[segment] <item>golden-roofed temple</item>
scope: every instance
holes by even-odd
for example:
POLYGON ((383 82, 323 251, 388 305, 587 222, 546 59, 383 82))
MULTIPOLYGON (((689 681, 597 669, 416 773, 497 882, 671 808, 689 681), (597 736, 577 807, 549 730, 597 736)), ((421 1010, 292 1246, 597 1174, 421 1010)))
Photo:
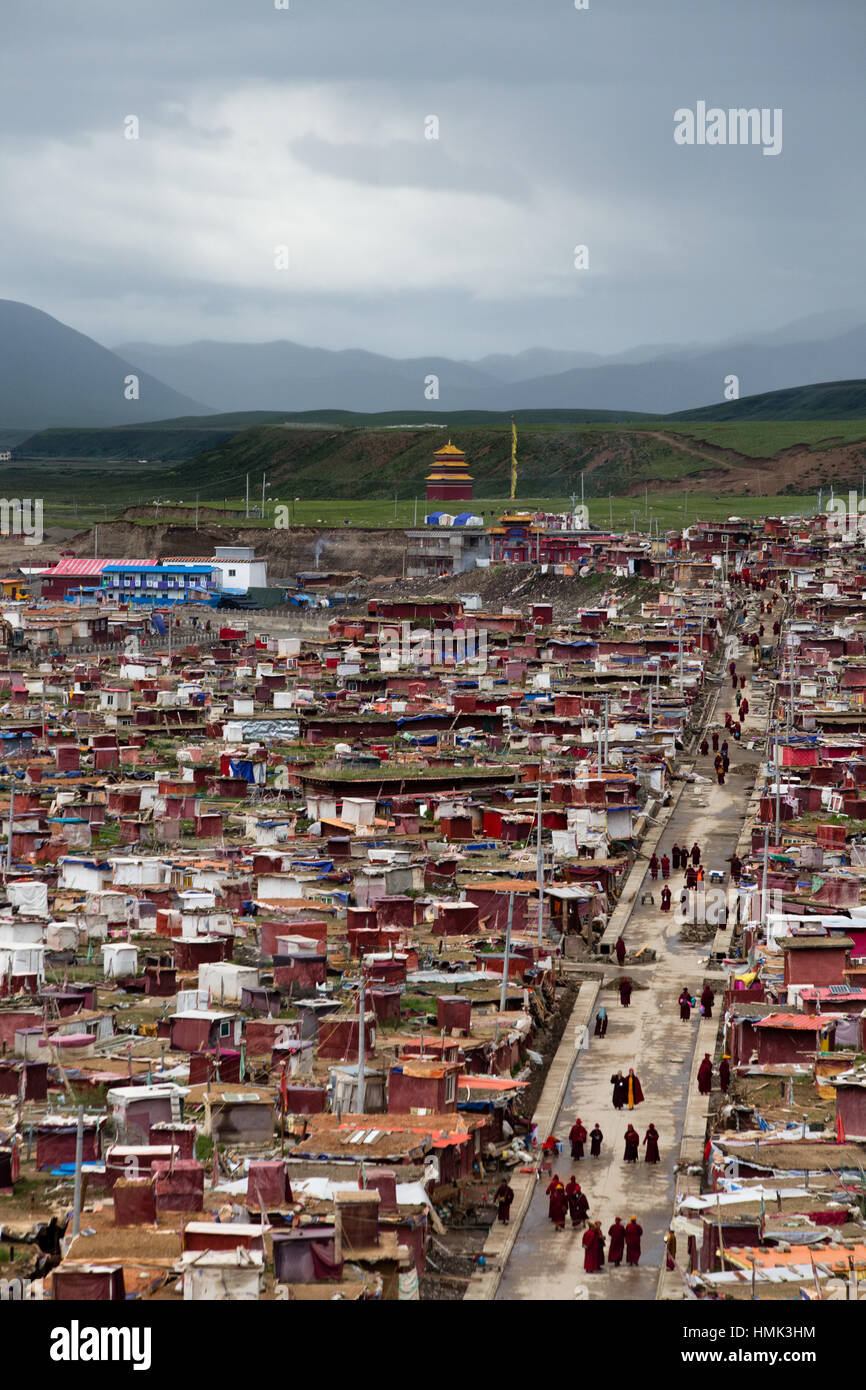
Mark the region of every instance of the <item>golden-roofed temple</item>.
POLYGON ((473 496, 473 479, 466 469, 466 455, 450 441, 434 455, 434 466, 432 471, 426 478, 426 496, 428 501, 454 501, 471 500, 473 496))

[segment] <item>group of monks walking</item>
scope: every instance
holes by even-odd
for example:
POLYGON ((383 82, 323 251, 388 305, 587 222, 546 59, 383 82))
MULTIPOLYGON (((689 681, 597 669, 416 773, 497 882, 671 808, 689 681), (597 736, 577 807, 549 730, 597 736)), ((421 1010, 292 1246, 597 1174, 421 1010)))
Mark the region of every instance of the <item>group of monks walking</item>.
MULTIPOLYGON (((699 1093, 705 1095, 709 1095, 713 1087, 713 1064, 709 1053, 705 1053, 698 1070, 697 1080, 699 1093)), ((719 1082, 722 1093, 726 1095, 730 1084, 730 1060, 726 1053, 722 1058, 719 1065, 719 1082)))
MULTIPOLYGON (((548 1214, 556 1233, 565 1230, 566 1218, 570 1217, 572 1230, 586 1226, 582 1239, 585 1272, 598 1272, 605 1264, 605 1235, 600 1220, 588 1221, 589 1202, 573 1174, 566 1185, 555 1173, 545 1191, 549 1199, 548 1214)), ((638 1266, 640 1258, 643 1229, 633 1214, 628 1223, 623 1225, 621 1217, 617 1216, 606 1234, 610 1242, 607 1253, 607 1263, 619 1268, 625 1255, 627 1265, 638 1266)))
MULTIPOLYGON (((645 1162, 651 1164, 659 1162, 660 1158, 658 1142, 659 1136, 654 1124, 650 1123, 642 1142, 646 1147, 645 1162)), ((639 1134, 630 1122, 627 1128, 624 1138, 625 1142, 624 1162, 636 1162, 638 1157, 640 1140, 639 1134)))
MULTIPOLYGON (((628 1223, 624 1227, 618 1215, 608 1231, 609 1244, 606 1263, 619 1268, 625 1253, 626 1265, 637 1266, 640 1261, 642 1228, 633 1214, 628 1223)), ((587 1273, 600 1271, 605 1265, 605 1239, 600 1221, 596 1221, 585 1231, 582 1241, 584 1252, 584 1269, 587 1273)))
MULTIPOLYGON (((678 999, 681 1021, 686 1021, 690 1019, 692 1009, 696 1007, 697 1000, 691 993, 688 987, 684 987, 678 999)), ((701 1015, 705 1018, 711 1018, 715 995, 709 983, 706 983, 700 997, 700 1007, 701 1015)))
POLYGON ((545 1192, 549 1199, 548 1216, 553 1223, 555 1232, 565 1230, 566 1217, 570 1216, 572 1229, 577 1229, 586 1223, 589 1211, 589 1202, 573 1174, 566 1185, 557 1174, 553 1174, 545 1192))
POLYGON ((589 1133, 578 1116, 569 1133, 569 1140, 571 1144, 571 1158, 579 1161, 583 1159, 585 1145, 589 1139, 590 1145, 590 1157, 599 1158, 604 1135, 596 1121, 593 1128, 589 1133))
POLYGON ((692 865, 696 868, 700 864, 702 852, 699 844, 695 841, 690 852, 686 846, 681 847, 676 843, 672 846, 670 858, 665 852, 660 858, 653 852, 649 862, 649 871, 653 881, 657 880, 660 869, 664 881, 670 877, 671 868, 686 871, 690 857, 692 865))
POLYGON ((644 1101, 644 1097, 639 1078, 634 1074, 634 1069, 630 1068, 627 1076, 623 1076, 622 1070, 611 1076, 611 1084, 613 1088, 612 1101, 614 1108, 618 1110, 626 1107, 631 1110, 644 1101))
POLYGON ((685 872, 685 888, 694 888, 704 881, 705 871, 701 862, 702 852, 700 845, 696 841, 690 850, 685 846, 673 845, 670 857, 664 852, 660 859, 654 851, 649 861, 649 872, 652 880, 656 881, 661 870, 663 885, 661 891, 661 910, 667 912, 671 909, 672 895, 671 890, 666 881, 670 876, 671 868, 685 872))

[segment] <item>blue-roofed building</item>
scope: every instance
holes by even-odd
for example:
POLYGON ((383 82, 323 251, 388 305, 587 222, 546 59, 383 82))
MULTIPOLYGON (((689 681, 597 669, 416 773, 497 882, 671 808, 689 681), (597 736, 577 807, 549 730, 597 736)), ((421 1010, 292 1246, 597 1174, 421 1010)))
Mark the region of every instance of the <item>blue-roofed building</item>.
POLYGON ((218 604, 220 596, 218 567, 214 563, 148 562, 121 562, 105 564, 101 578, 101 591, 115 601, 143 605, 162 605, 181 602, 206 604, 214 608, 218 604))

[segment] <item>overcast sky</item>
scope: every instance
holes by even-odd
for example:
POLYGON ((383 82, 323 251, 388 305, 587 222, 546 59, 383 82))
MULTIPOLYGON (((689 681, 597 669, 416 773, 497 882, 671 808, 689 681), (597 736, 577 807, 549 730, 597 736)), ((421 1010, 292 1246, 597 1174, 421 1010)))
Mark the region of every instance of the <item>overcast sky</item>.
POLYGON ((539 345, 608 353, 646 342, 714 342, 825 310, 863 307, 865 0, 592 0, 583 12, 570 0, 291 0, 288 12, 268 0, 4 0, 0 65, 0 296, 27 301, 109 345, 132 340, 182 343, 202 336, 254 341, 284 337, 323 347, 363 347, 393 355, 433 353, 470 357, 539 345), (674 111, 697 103, 783 109, 783 152, 771 158, 754 146, 681 146, 674 143, 674 111), (576 244, 589 247, 589 269, 574 269, 576 244), (274 247, 289 246, 289 269, 274 268, 274 247), (425 139, 425 118, 438 117, 439 140, 425 139), (124 120, 139 119, 139 140, 125 139, 124 120))

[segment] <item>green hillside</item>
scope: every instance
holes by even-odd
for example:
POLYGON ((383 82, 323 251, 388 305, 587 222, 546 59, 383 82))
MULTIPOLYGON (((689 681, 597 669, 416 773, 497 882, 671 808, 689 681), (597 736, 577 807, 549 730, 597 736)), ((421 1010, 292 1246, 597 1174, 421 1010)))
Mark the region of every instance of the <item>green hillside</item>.
MULTIPOLYGON (((195 417, 101 430, 46 429, 15 446, 13 462, 0 469, 0 486, 7 495, 40 495, 79 515, 82 509, 149 505, 157 499, 224 506, 244 496, 248 474, 252 503, 260 500, 263 475, 268 480, 268 500, 321 499, 335 501, 422 498, 434 451, 450 436, 466 453, 478 500, 508 497, 511 471, 511 416, 471 411, 432 421, 420 411, 365 416, 333 410, 289 415, 272 412, 195 417)), ((847 382, 774 393, 691 413, 693 418, 611 417, 607 412, 518 411, 518 498, 585 496, 586 500, 614 495, 692 491, 729 496, 806 495, 824 484, 859 484, 866 467, 866 382, 847 382), (815 410, 813 418, 798 418, 797 410, 815 410)))
POLYGON ((754 395, 701 408, 678 412, 665 417, 667 425, 677 421, 783 420, 854 419, 866 419, 866 380, 850 380, 809 385, 754 395))
MULTIPOLYGON (((273 496, 344 498, 397 496, 409 498, 422 494, 434 451, 452 431, 405 429, 263 427, 244 431, 176 470, 174 481, 164 478, 164 487, 198 488, 210 496, 237 495, 248 472, 256 480, 266 473, 273 496)), ((669 445, 647 434, 611 426, 588 425, 557 426, 519 424, 519 483, 521 495, 580 493, 582 471, 586 496, 601 496, 649 479, 675 478, 708 471, 707 460, 678 450, 674 457, 669 445)), ((454 424, 452 433, 469 460, 477 498, 508 496, 511 464, 511 424, 467 428, 454 424)))

